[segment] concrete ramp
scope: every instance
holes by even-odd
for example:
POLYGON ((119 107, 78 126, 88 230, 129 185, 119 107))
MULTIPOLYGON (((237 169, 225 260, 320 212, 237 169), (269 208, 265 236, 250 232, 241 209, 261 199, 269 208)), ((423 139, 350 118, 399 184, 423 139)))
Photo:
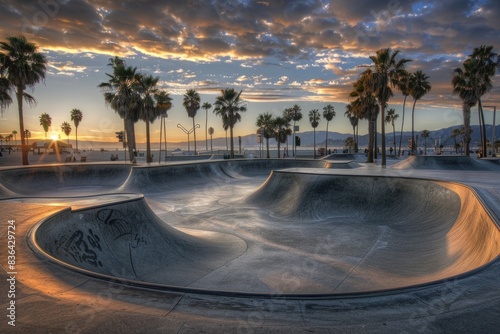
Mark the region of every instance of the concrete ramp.
POLYGON ((302 223, 330 237, 315 252, 315 257, 321 257, 331 265, 329 277, 335 293, 345 293, 391 289, 428 283, 445 279, 472 271, 490 262, 500 254, 500 231, 470 188, 459 184, 400 178, 361 176, 340 176, 278 171, 273 173, 259 189, 245 200, 246 205, 255 205, 268 212, 270 225, 281 226, 284 231, 302 223))
POLYGON ((26 196, 33 196, 47 194, 67 195, 103 192, 107 192, 117 188, 126 180, 130 173, 131 165, 127 164, 116 164, 105 163, 101 164, 62 164, 46 165, 0 169, 0 184, 2 188, 8 190, 8 192, 0 190, 0 196, 7 195, 8 198, 12 194, 26 196))
POLYGON ((417 156, 411 156, 403 161, 392 166, 395 169, 423 169, 446 170, 462 170, 491 171, 500 171, 500 167, 490 163, 469 157, 456 155, 452 156, 430 156, 421 155, 417 156))
POLYGON ((156 217, 142 198, 135 199, 121 202, 111 205, 74 210, 67 209, 52 216, 37 225, 32 232, 30 240, 31 244, 38 252, 63 265, 90 275, 115 278, 124 281, 132 281, 184 287, 192 283, 242 254, 246 249, 246 243, 241 239, 232 235, 213 232, 178 230, 171 227, 156 217))
POLYGON ((230 160, 221 162, 220 167, 226 174, 232 178, 259 177, 267 177, 274 170, 289 168, 325 168, 326 165, 324 161, 305 159, 247 159, 243 160, 230 160))

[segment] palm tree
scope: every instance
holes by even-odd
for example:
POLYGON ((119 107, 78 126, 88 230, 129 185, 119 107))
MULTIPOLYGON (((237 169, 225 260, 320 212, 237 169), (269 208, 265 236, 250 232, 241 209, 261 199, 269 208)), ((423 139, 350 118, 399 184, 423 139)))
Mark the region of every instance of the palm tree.
POLYGON ((278 159, 280 156, 281 148, 280 144, 282 144, 286 143, 288 137, 292 132, 291 128, 290 127, 290 121, 285 117, 281 117, 279 116, 274 119, 275 137, 276 140, 278 144, 278 159))
POLYGON ((78 127, 83 118, 83 116, 82 112, 78 109, 75 108, 70 111, 71 121, 73 121, 75 126, 75 130, 76 146, 76 150, 78 153, 78 139, 77 135, 78 131, 78 127))
MULTIPOLYGON (((258 115, 256 122, 256 126, 259 127, 258 134, 260 131, 260 129, 263 129, 263 135, 266 139, 266 153, 267 151, 266 157, 270 159, 269 144, 269 138, 273 137, 275 132, 275 121, 272 115, 268 112, 261 114, 258 115)), ((279 153, 278 151, 278 155, 279 157, 279 153)))
POLYGON ((388 110, 385 118, 385 122, 387 123, 391 123, 393 129, 394 139, 394 143, 393 141, 394 147, 394 152, 396 152, 396 138, 395 121, 398 119, 399 115, 395 113, 395 109, 392 108, 388 110))
POLYGON ((42 113, 40 117, 39 116, 40 124, 43 128, 45 133, 45 142, 47 139, 47 133, 52 122, 52 119, 50 115, 46 113, 42 113))
POLYGON ((121 59, 117 57, 110 59, 108 65, 112 67, 114 73, 110 74, 106 73, 108 77, 108 82, 103 82, 98 86, 103 90, 105 102, 124 120, 124 126, 126 133, 126 141, 129 152, 130 161, 135 162, 136 143, 135 140, 135 124, 139 119, 139 112, 141 104, 141 98, 137 90, 141 76, 134 67, 126 67, 125 62, 121 59))
POLYGON ((295 104, 292 108, 292 112, 291 114, 293 122, 293 136, 294 150, 293 154, 295 158, 296 155, 295 135, 296 133, 296 122, 300 121, 302 119, 303 115, 301 111, 301 107, 299 105, 295 104))
POLYGON ((456 68, 453 73, 452 84, 454 94, 458 94, 462 101, 462 108, 464 124, 463 133, 464 131, 464 136, 465 156, 470 156, 470 152, 471 130, 470 126, 471 112, 471 108, 477 104, 476 87, 481 85, 481 78, 474 73, 475 69, 475 61, 468 62, 464 62, 463 68, 456 68))
POLYGON ((373 62, 373 70, 370 75, 369 80, 366 81, 366 84, 370 85, 374 95, 376 98, 380 107, 382 120, 381 124, 382 148, 382 167, 386 167, 385 120, 385 110, 389 100, 393 95, 390 86, 395 86, 398 80, 405 68, 405 64, 411 60, 405 59, 401 59, 396 62, 396 58, 399 53, 399 49, 392 52, 390 48, 378 50, 375 56, 370 56, 370 58, 373 62))
POLYGON ((226 88, 228 89, 221 90, 221 95, 217 97, 215 104, 214 112, 218 115, 224 119, 224 114, 227 118, 227 122, 230 132, 230 157, 234 159, 234 152, 233 131, 234 127, 237 122, 241 120, 241 116, 240 112, 244 112, 248 109, 243 104, 244 102, 241 98, 242 91, 238 92, 231 88, 226 88))
POLYGON ((69 134, 70 134, 72 129, 70 124, 67 122, 63 122, 61 125, 61 129, 67 136, 68 146, 69 144, 69 134))
POLYGON ((458 127, 451 132, 451 136, 454 140, 454 145, 456 153, 457 155, 458 153, 458 148, 457 141, 457 137, 460 136, 460 130, 458 127))
POLYGON ((427 80, 430 78, 420 70, 418 70, 410 76, 410 95, 413 97, 414 101, 412 109, 412 155, 415 155, 416 149, 416 145, 414 131, 414 123, 415 116, 414 114, 416 102, 420 99, 431 90, 431 84, 427 80))
POLYGON ((160 77, 154 77, 150 75, 140 77, 138 91, 140 92, 142 103, 139 109, 139 118, 146 123, 146 159, 147 163, 151 163, 154 160, 151 154, 150 133, 150 123, 152 123, 169 109, 170 109, 170 98, 166 92, 161 91, 156 87, 160 77))
POLYGON ((499 67, 500 57, 495 62, 494 58, 497 57, 497 53, 492 52, 493 46, 488 46, 482 45, 473 49, 473 52, 465 62, 471 63, 472 71, 477 77, 479 83, 474 89, 478 104, 479 122, 481 131, 482 157, 486 156, 487 149, 486 144, 486 129, 482 104, 481 97, 492 89, 492 78, 495 76, 498 65, 499 67))
POLYGON ((400 135, 399 145, 398 156, 402 155, 401 154, 402 140, 404 124, 405 116, 405 107, 407 98, 410 94, 409 84, 409 80, 411 75, 408 71, 404 70, 402 71, 401 71, 397 81, 397 88, 400 90, 404 97, 403 106, 402 117, 402 121, 400 135))
POLYGON ((318 109, 314 109, 310 111, 309 110, 308 118, 309 116, 309 121, 311 125, 313 128, 314 134, 313 139, 314 155, 314 159, 316 159, 316 129, 319 124, 320 116, 318 109))
POLYGON ((214 133, 214 129, 213 127, 209 127, 208 130, 208 134, 210 135, 211 149, 211 153, 213 153, 213 139, 212 137, 214 133))
POLYGON ((13 130, 12 133, 14 136, 14 143, 16 146, 17 140, 17 133, 19 133, 15 130, 13 130))
POLYGON ((197 113, 197 112, 200 108, 200 97, 198 93, 193 89, 188 89, 184 95, 183 105, 187 111, 188 117, 192 118, 193 123, 194 145, 194 153, 196 156, 197 152, 196 139, 196 134, 195 117, 197 113))
MULTIPOLYGON (((355 153, 359 152, 358 151, 358 137, 356 133, 357 128, 358 130, 359 121, 358 117, 354 116, 351 116, 347 110, 345 113, 348 116, 349 120, 350 123, 353 128, 353 136, 355 143, 355 153)), ((348 105, 350 109, 351 106, 352 105, 348 105)))
POLYGON ((327 120, 326 131, 325 153, 325 155, 328 154, 328 129, 329 123, 336 115, 334 108, 332 105, 328 104, 327 106, 323 107, 323 118, 327 120))
POLYGON ((43 54, 37 51, 37 47, 35 44, 28 42, 23 35, 18 37, 7 37, 7 42, 0 42, 0 73, 4 74, 9 82, 10 86, 14 88, 18 105, 22 152, 22 161, 23 165, 28 165, 28 150, 26 146, 23 113, 23 99, 32 106, 36 103, 36 100, 30 95, 25 92, 26 87, 32 88, 41 81, 43 82, 45 78, 47 60, 43 54))
POLYGON ((7 142, 8 142, 10 145, 13 137, 13 134, 11 134, 13 133, 9 134, 5 137, 7 142))
POLYGON ((373 164, 374 160, 375 139, 376 135, 375 127, 379 112, 379 107, 371 89, 371 86, 366 84, 366 81, 370 78, 372 70, 368 69, 362 73, 357 81, 353 83, 353 90, 350 94, 350 97, 356 98, 346 107, 346 114, 357 117, 359 119, 368 119, 368 135, 369 139, 368 144, 368 157, 367 162, 373 164))
POLYGON ((208 110, 212 108, 212 105, 210 103, 206 102, 202 105, 203 110, 204 108, 206 112, 206 121, 205 125, 206 139, 206 151, 208 151, 208 127, 208 110))
POLYGON ((355 143, 356 145, 354 138, 352 137, 347 137, 345 140, 345 146, 349 151, 350 153, 351 151, 351 149, 355 148, 355 143))
POLYGON ((427 155, 427 146, 426 141, 430 134, 430 131, 426 130, 423 130, 421 134, 421 137, 424 138, 425 155, 427 155))

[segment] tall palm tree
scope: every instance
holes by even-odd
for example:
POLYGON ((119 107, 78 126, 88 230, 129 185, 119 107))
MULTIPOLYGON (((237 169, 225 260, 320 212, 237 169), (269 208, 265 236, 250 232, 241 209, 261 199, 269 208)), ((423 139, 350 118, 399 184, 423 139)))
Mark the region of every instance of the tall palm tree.
POLYGON ((37 101, 30 95, 25 92, 27 87, 32 88, 41 81, 43 82, 45 78, 47 60, 43 54, 37 51, 37 46, 30 42, 29 43, 23 35, 18 37, 7 37, 7 42, 0 42, 0 71, 5 77, 9 81, 10 85, 15 91, 18 106, 22 151, 22 161, 23 165, 28 165, 28 149, 26 146, 23 113, 23 99, 32 107, 37 101))
POLYGON ((146 123, 146 159, 147 163, 151 163, 154 160, 151 154, 150 133, 150 123, 152 123, 169 109, 170 109, 170 98, 166 92, 160 91, 157 86, 160 77, 154 77, 150 75, 145 75, 140 78, 138 91, 140 92, 142 103, 139 109, 139 118, 146 123))
POLYGON ((325 151, 325 155, 328 154, 328 129, 329 123, 336 115, 336 113, 333 106, 329 104, 327 106, 323 107, 323 118, 327 120, 326 128, 326 132, 325 151))
POLYGON ((427 146, 426 141, 430 134, 430 131, 426 130, 423 130, 421 134, 421 137, 424 138, 425 155, 427 155, 427 146))
POLYGON ((396 138, 395 121, 398 119, 399 115, 395 113, 395 109, 393 108, 392 108, 388 110, 385 118, 385 122, 391 124, 393 129, 394 140, 393 145, 394 143, 394 151, 396 154, 396 138))
POLYGON ((314 109, 310 111, 309 110, 308 118, 309 116, 309 121, 311 125, 313 128, 313 139, 314 155, 314 159, 316 159, 316 128, 318 127, 320 118, 320 114, 318 110, 319 109, 314 109))
POLYGON ((296 154, 296 147, 295 143, 296 131, 295 133, 296 126, 296 122, 300 121, 302 119, 303 115, 301 111, 301 107, 299 105, 295 104, 291 109, 290 115, 293 122, 293 141, 292 139, 293 147, 293 155, 295 158, 296 154))
POLYGON ((381 114, 382 158, 382 167, 386 167, 385 114, 385 110, 389 100, 393 95, 393 93, 390 86, 396 86, 398 79, 405 69, 405 64, 411 60, 407 59, 401 59, 397 61, 396 58, 399 54, 399 50, 393 51, 389 48, 378 50, 375 56, 369 56, 373 63, 372 68, 373 68, 368 81, 367 79, 366 84, 370 85, 374 95, 376 98, 380 107, 381 114))
POLYGON ((286 142, 288 137, 292 132, 292 131, 290 127, 290 121, 285 117, 279 116, 274 119, 275 137, 276 140, 278 145, 278 158, 280 157, 281 147, 280 143, 281 144, 287 143, 286 142))
POLYGON ((350 94, 350 97, 355 98, 348 106, 346 109, 346 113, 350 116, 354 116, 360 119, 364 119, 368 120, 368 156, 367 163, 373 163, 374 161, 375 140, 376 134, 375 127, 379 112, 379 107, 373 93, 371 86, 365 83, 371 76, 372 69, 367 69, 362 73, 357 81, 353 83, 353 90, 350 94))
POLYGON ((214 133, 214 129, 213 127, 209 127, 208 130, 208 134, 210 135, 211 149, 211 153, 213 153, 213 139, 212 137, 214 133))
POLYGON ((205 131, 206 139, 206 151, 208 151, 208 110, 212 108, 212 106, 210 103, 206 102, 204 104, 203 102, 202 108, 205 109, 206 113, 205 131))
POLYGON ((495 75, 500 61, 499 57, 496 61, 494 58, 498 56, 497 54, 492 51, 493 46, 488 46, 482 45, 473 49, 473 52, 465 62, 470 62, 472 65, 473 71, 478 77, 480 84, 476 86, 475 93, 477 99, 478 105, 479 120, 481 132, 482 156, 486 156, 487 149, 486 144, 486 129, 482 104, 481 97, 492 89, 492 79, 495 75))
POLYGON ((70 124, 67 122, 63 122, 61 125, 61 129, 66 136, 67 136, 67 141, 69 146, 69 134, 70 134, 72 129, 70 124))
POLYGON ((463 63, 463 68, 456 68, 453 73, 452 84, 454 94, 458 94, 462 101, 462 107, 464 126, 463 130, 464 136, 465 156, 470 156, 470 152, 471 130, 470 126, 471 114, 471 108, 477 104, 476 87, 481 86, 482 79, 475 72, 476 68, 475 63, 477 61, 471 61, 463 63))
MULTIPOLYGON (((256 126, 259 127, 258 133, 259 131, 260 133, 260 129, 263 129, 263 135, 266 140, 266 152, 267 152, 266 156, 269 160, 270 156, 269 145, 269 139, 274 136, 275 132, 275 125, 276 127, 275 121, 273 117, 273 115, 268 112, 261 114, 258 115, 256 122, 256 126)), ((279 153, 278 151, 278 155, 279 157, 279 153)))
POLYGON ((404 124, 405 116, 405 110, 406 102, 407 98, 410 94, 409 80, 411 75, 411 73, 405 70, 401 71, 399 76, 397 80, 397 88, 400 90, 404 97, 403 105, 402 118, 401 128, 399 141, 399 145, 398 156, 402 155, 401 154, 402 140, 404 124))
POLYGON ((78 127, 83 118, 83 116, 82 112, 78 109, 75 108, 70 111, 71 122, 72 121, 73 121, 75 126, 75 130, 76 146, 76 150, 78 153, 78 127))
MULTIPOLYGON (((355 116, 350 116, 348 115, 350 124, 353 128, 353 136, 355 143, 355 153, 359 152, 358 151, 358 136, 356 132, 358 129, 359 122, 359 118, 355 116)), ((346 111, 347 115, 349 113, 346 111)), ((349 104, 348 106, 350 106, 349 104)))
POLYGON ((418 70, 410 76, 410 95, 413 97, 414 101, 412 109, 412 155, 415 155, 416 149, 415 135, 414 134, 415 114, 414 116, 416 102, 422 98, 426 94, 431 90, 431 85, 428 81, 429 77, 420 70, 418 70))
POLYGON ((17 140, 17 132, 18 134, 17 130, 13 130, 12 133, 14 136, 14 143, 16 146, 17 140))
POLYGON ((108 77, 108 82, 103 82, 98 86, 103 90, 105 102, 124 120, 124 126, 126 133, 126 140, 129 153, 130 161, 135 162, 136 143, 135 140, 135 128, 134 124, 139 120, 139 111, 141 104, 141 99, 137 90, 141 76, 135 67, 125 66, 125 62, 121 59, 116 57, 110 59, 108 65, 112 67, 114 73, 110 74, 106 73, 108 77))
POLYGON ((46 113, 42 113, 40 117, 39 116, 40 124, 43 128, 45 133, 45 142, 47 139, 47 133, 52 123, 52 119, 50 115, 46 113))
POLYGON ((194 154, 196 155, 197 153, 196 134, 195 117, 197 113, 197 112, 200 108, 200 97, 198 93, 193 89, 188 89, 184 95, 183 100, 183 105, 187 111, 188 117, 192 118, 193 125, 194 143, 194 154))
POLYGON ((243 105, 244 101, 241 99, 241 95, 242 91, 238 92, 231 88, 226 88, 228 89, 221 90, 221 94, 216 99, 214 112, 221 117, 227 117, 227 122, 230 132, 230 157, 234 159, 234 153, 233 130, 237 122, 241 120, 241 116, 240 112, 244 112, 247 110, 245 105, 243 105))

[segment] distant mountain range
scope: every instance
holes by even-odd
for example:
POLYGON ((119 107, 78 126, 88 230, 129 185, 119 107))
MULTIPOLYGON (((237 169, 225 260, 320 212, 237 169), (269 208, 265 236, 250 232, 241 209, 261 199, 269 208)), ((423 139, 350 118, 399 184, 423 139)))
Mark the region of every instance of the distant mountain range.
MULTIPOLYGON (((451 135, 453 130, 462 126, 454 126, 433 131, 430 131, 430 135, 427 139, 427 145, 432 147, 435 143, 439 143, 445 146, 454 146, 454 139, 451 135)), ((335 132, 329 132, 328 137, 328 146, 335 147, 343 147, 347 137, 353 137, 352 133, 348 134, 335 132)), ((295 134, 301 138, 301 146, 313 146, 314 142, 314 131, 308 131, 295 134)), ((257 134, 242 136, 242 146, 257 145, 257 134)), ((478 125, 471 126, 472 134, 471 142, 473 145, 480 143, 480 131, 478 125)), ((324 146, 326 141, 326 131, 316 131, 316 146, 324 146)), ((402 138, 402 146, 408 146, 411 135, 411 131, 404 131, 402 138)), ((359 135, 359 145, 362 147, 368 145, 368 135, 359 135)), ((388 148, 393 144, 393 132, 386 133, 386 144, 388 148)), ((225 146, 225 138, 218 138, 214 140, 214 145, 221 146, 225 146)), ((418 144, 424 146, 424 140, 421 136, 421 131, 416 131, 415 134, 418 138, 418 144)), ((487 140, 491 140, 492 130, 492 126, 488 125, 486 132, 487 140)), ((495 127, 495 138, 500 140, 500 125, 495 127)), ((396 130, 396 140, 397 146, 399 146, 400 132, 396 130)), ((270 147, 278 145, 274 139, 270 139, 270 147)), ((377 138, 379 146, 381 142, 381 135, 379 132, 377 138)), ((238 145, 238 138, 235 138, 235 146, 238 145)), ((457 142, 462 139, 459 135, 457 142)), ((290 137, 289 144, 293 143, 290 137)))
MULTIPOLYGON (((430 147, 439 142, 445 146, 454 146, 454 140, 451 136, 452 131, 461 126, 455 126, 438 130, 430 131, 430 135, 427 139, 427 145, 430 147)), ((98 150, 102 148, 109 149, 118 149, 122 148, 122 144, 117 142, 103 142, 79 141, 79 146, 82 148, 98 150)), ((328 132, 328 147, 344 147, 345 139, 354 135, 351 133, 328 132)), ((301 132, 296 134, 301 138, 301 147, 312 147, 314 140, 314 131, 301 132)), ((241 137, 241 144, 243 148, 253 147, 258 146, 256 134, 250 134, 241 137)), ((470 127, 472 128, 472 144, 477 145, 480 141, 480 135, 479 126, 475 125, 470 127)), ((324 146, 326 139, 326 131, 316 131, 316 146, 324 146)), ((226 148, 226 140, 224 136, 219 138, 213 138, 213 145, 214 149, 226 148)), ((178 148, 184 149, 188 146, 188 142, 168 142, 168 151, 178 148)), ((411 135, 411 131, 404 131, 402 139, 402 146, 407 147, 411 135)), ((368 135, 359 135, 359 147, 366 147, 368 144, 368 135)), ((393 131, 386 133, 386 147, 392 146, 393 140, 393 131)), ((201 151, 205 149, 205 140, 197 140, 197 149, 201 151)), ((418 136, 418 145, 423 146, 425 141, 421 137, 421 131, 415 131, 418 136)), ((487 127, 487 140, 491 140, 492 125, 487 126, 487 127)), ((500 124, 495 128, 496 138, 500 139, 500 124)), ((278 145, 274 139, 270 139, 270 147, 274 148, 278 145)), ((237 135, 234 139, 235 150, 239 145, 239 139, 237 135)), ((396 130, 396 141, 398 147, 400 133, 396 130)), ((159 143, 152 143, 152 149, 159 149, 159 143)), ((145 143, 138 143, 138 147, 142 149, 145 147, 145 143)), ((378 145, 380 146, 381 140, 381 136, 378 132, 378 145)), ((293 145, 291 136, 289 140, 289 145, 293 145)), ((190 142, 191 148, 193 150, 193 142, 190 142)), ((74 147, 74 141, 70 142, 74 147)), ((460 141, 460 136, 456 141, 460 141)), ((210 149, 210 139, 208 144, 210 149)))

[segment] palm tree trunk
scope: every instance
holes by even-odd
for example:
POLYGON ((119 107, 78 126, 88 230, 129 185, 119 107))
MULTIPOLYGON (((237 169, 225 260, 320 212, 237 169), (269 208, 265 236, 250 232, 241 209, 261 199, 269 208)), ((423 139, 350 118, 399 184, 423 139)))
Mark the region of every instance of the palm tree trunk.
POLYGON ((470 105, 465 102, 463 104, 463 111, 464 127, 465 131, 464 135, 465 151, 465 156, 469 157, 470 155, 470 122, 471 116, 470 105))
POLYGON ((369 134, 368 135, 369 142, 368 143, 368 157, 367 162, 369 163, 373 163, 374 161, 374 141, 375 125, 375 121, 371 119, 369 119, 368 124, 368 130, 369 134))
POLYGON ((148 119, 146 122, 146 149, 147 163, 149 163, 153 162, 153 160, 151 156, 151 152, 150 137, 150 125, 148 119))
POLYGON ((77 131, 78 127, 75 127, 75 131, 76 143, 76 150, 78 153, 78 142, 77 131))
POLYGON ((353 126, 353 137, 355 144, 354 150, 356 154, 357 149, 356 134, 356 128, 357 127, 353 126))
POLYGON ((129 161, 134 163, 135 159, 135 137, 134 124, 133 120, 127 119, 124 120, 125 126, 127 146, 129 153, 129 161))
POLYGON ((232 160, 234 157, 234 150, 233 133, 233 127, 231 124, 230 129, 230 156, 232 160))
POLYGON ((487 153, 486 134, 486 127, 484 117, 484 113, 483 111, 481 99, 478 99, 478 110, 480 117, 481 137, 482 157, 487 157, 487 153))
POLYGON ((385 128, 385 107, 381 106, 381 136, 382 156, 382 162, 381 164, 384 169, 386 166, 386 147, 385 128))
POLYGON ((398 157, 401 156, 402 141, 403 129, 404 125, 405 111, 405 107, 407 95, 405 95, 404 100, 403 106, 402 119, 401 130, 400 134, 399 149, 398 157))
POLYGON ((376 117, 373 121, 374 130, 373 135, 374 141, 374 145, 373 149, 374 149, 373 155, 374 159, 378 159, 378 137, 377 123, 377 119, 376 117))
POLYGON ((279 139, 277 142, 278 155, 277 156, 278 160, 279 159, 281 154, 280 155, 281 149, 281 144, 279 139))
POLYGON ((414 131, 414 113, 415 107, 417 100, 415 99, 413 104, 412 111, 412 135, 411 152, 412 152, 411 155, 415 155, 416 149, 416 145, 414 131))
POLYGON ((356 140, 356 145, 355 152, 357 153, 359 150, 359 121, 358 119, 358 124, 356 126, 356 132, 355 136, 356 140))
POLYGON ((25 134, 24 124, 23 113, 23 106, 22 102, 23 90, 21 87, 17 87, 16 94, 18 105, 19 120, 20 126, 21 149, 22 151, 22 164, 25 165, 29 165, 28 158, 28 147, 26 147, 25 134))
POLYGON ((269 144, 269 139, 270 138, 266 137, 266 156, 269 160, 270 157, 269 144))
POLYGON ((197 152, 196 137, 195 119, 193 116, 192 120, 193 118, 193 127, 194 143, 194 155, 198 154, 195 152, 197 152))
POLYGON ((208 109, 206 109, 206 118, 205 129, 206 145, 206 151, 208 151, 208 109))
POLYGON ((293 157, 295 157, 296 150, 295 137, 296 137, 295 134, 295 128, 296 122, 294 119, 293 128, 293 132, 292 145, 293 153, 293 157))
POLYGON ((393 131, 393 137, 394 143, 393 141, 394 149, 394 154, 396 154, 396 139, 395 124, 393 119, 392 123, 393 131))
POLYGON ((313 139, 314 144, 313 149, 314 147, 314 159, 316 159, 316 141, 315 128, 313 128, 314 132, 314 138, 313 136, 314 141, 313 139))
POLYGON ((325 149, 325 155, 329 154, 328 153, 328 129, 329 121, 327 121, 326 130, 326 134, 325 149))

